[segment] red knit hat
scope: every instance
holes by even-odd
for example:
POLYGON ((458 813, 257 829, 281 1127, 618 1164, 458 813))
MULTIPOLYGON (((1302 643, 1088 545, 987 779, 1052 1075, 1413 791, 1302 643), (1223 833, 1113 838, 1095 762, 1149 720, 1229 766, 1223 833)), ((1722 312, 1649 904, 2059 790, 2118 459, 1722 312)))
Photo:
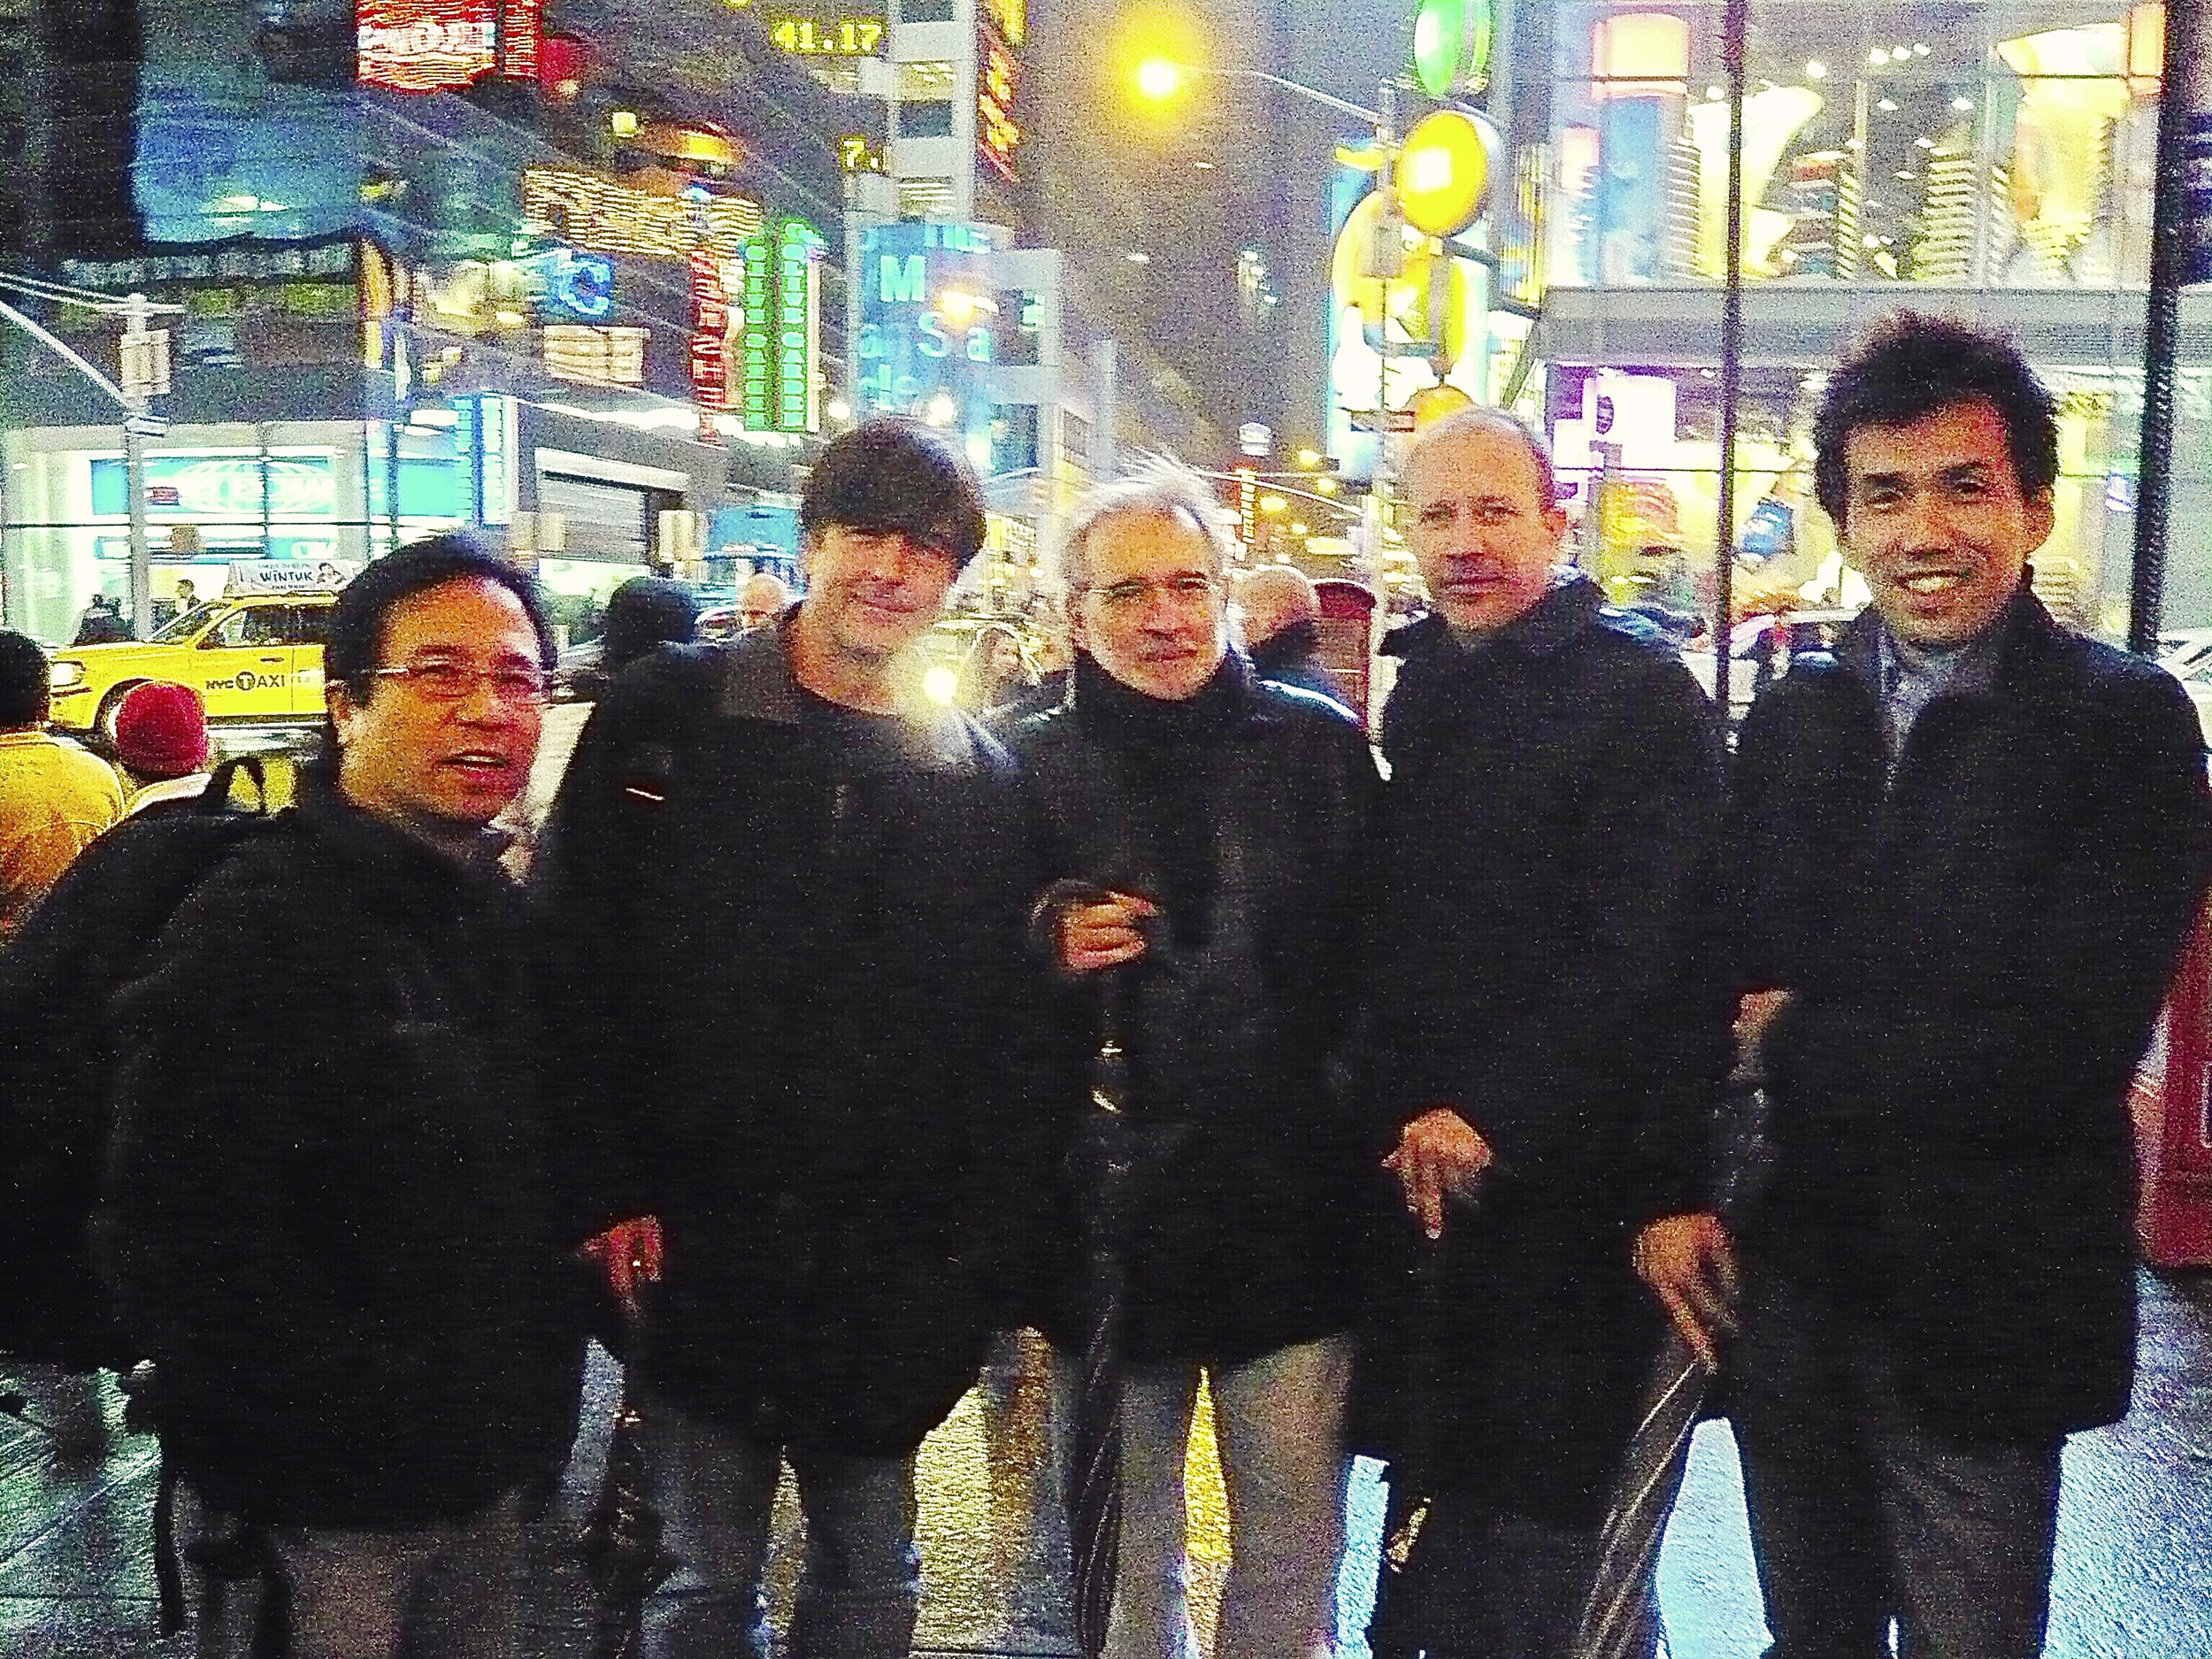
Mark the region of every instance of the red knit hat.
POLYGON ((157 780, 180 778, 203 769, 210 755, 210 741, 203 699, 196 690, 180 683, 153 681, 138 685, 126 695, 117 710, 113 726, 116 757, 131 772, 157 780))

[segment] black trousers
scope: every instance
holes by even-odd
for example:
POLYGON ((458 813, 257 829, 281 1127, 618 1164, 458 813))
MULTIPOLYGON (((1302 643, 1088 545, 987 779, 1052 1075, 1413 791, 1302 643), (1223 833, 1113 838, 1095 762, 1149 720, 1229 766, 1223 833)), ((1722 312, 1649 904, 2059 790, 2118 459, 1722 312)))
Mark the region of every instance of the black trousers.
MULTIPOLYGON (((1599 1529, 1567 1528, 1487 1505, 1477 1497, 1440 1495, 1404 1575, 1382 1571, 1368 1640, 1377 1659, 1574 1659, 1573 1638, 1598 1558, 1599 1529)), ((1655 1595, 1646 1611, 1646 1631, 1632 1640, 1631 1653, 1655 1652, 1658 1630, 1655 1595)))
POLYGON ((2058 1504, 2061 1444, 2057 1440, 1957 1442, 1928 1432, 1898 1392, 1895 1358, 1878 1324, 1786 1279, 1754 1270, 1747 1284, 1743 1333, 1732 1357, 1731 1416, 1740 1446, 1754 1548, 1774 1644, 1768 1659, 1887 1659, 1890 1623, 1898 1621, 1901 1659, 2038 1659, 2044 1647, 2058 1504))

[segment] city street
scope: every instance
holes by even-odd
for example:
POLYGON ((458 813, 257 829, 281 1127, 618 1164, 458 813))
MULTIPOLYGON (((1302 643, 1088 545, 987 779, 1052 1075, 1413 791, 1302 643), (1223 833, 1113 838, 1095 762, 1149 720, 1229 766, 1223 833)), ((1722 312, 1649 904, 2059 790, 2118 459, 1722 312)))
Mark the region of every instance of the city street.
MULTIPOLYGON (((2212 1649, 2212 1277, 2170 1279, 2145 1278, 2143 1362, 2132 1417, 2118 1428, 2078 1438, 2068 1449, 2050 1659, 2200 1659, 2212 1649)), ((1045 1390, 1038 1351, 1010 1349, 924 1449, 920 1532, 927 1580, 918 1649, 923 1653, 1059 1655, 1073 1652, 1052 1578, 1064 1546, 1046 1492, 1045 1390)), ((36 1430, 0 1423, 0 1653, 12 1659, 190 1653, 190 1640, 157 1640, 148 1526, 156 1475, 150 1442, 123 1436, 96 1468, 62 1468, 36 1430)), ((1701 1429, 1687 1486, 1662 1557, 1661 1597, 1672 1659, 1754 1659, 1764 1644, 1731 1441, 1721 1425, 1701 1429)), ((539 1534, 526 1617, 528 1659, 580 1659, 588 1647, 588 1601, 580 1570, 566 1555, 601 1469, 615 1373, 603 1363, 593 1370, 592 1405, 564 1494, 539 1534)), ((1226 1518, 1210 1457, 1192 1456, 1194 1613, 1208 1642, 1226 1557, 1226 1518)), ((1354 1654, 1375 1572, 1381 1495, 1365 1468, 1354 1484, 1350 1549, 1339 1596, 1342 1651, 1354 1654)), ((787 1489, 772 1578, 787 1610, 798 1565, 796 1515, 787 1489)))

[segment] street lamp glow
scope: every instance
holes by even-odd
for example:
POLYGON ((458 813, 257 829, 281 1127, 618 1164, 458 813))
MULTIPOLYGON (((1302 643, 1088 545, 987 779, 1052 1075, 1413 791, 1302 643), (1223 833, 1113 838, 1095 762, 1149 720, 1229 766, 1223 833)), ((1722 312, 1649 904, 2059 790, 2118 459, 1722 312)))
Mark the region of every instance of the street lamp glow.
POLYGON ((1185 70, 1178 64, 1164 58, 1149 58, 1140 63, 1134 74, 1137 88, 1141 96, 1153 103, 1164 103, 1173 98, 1180 89, 1185 77, 1185 70))

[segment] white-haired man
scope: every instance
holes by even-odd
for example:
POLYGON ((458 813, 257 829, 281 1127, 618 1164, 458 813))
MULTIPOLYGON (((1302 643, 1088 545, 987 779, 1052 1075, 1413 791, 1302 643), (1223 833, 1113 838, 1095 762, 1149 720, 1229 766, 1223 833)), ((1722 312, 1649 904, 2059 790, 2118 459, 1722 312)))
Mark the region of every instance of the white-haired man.
MULTIPOLYGON (((1183 1456, 1202 1366, 1210 1372, 1235 1535, 1216 1651, 1227 1659, 1325 1653, 1333 1568, 1340 1549, 1341 1425, 1359 1282, 1352 1248, 1362 1139, 1331 1078, 1351 1035, 1361 874, 1378 780, 1363 733, 1340 707, 1310 693, 1259 681, 1227 642, 1226 534, 1207 488, 1181 469, 1161 465, 1097 492, 1076 511, 1063 553, 1079 656, 1069 701, 1015 729, 1010 744, 1025 764, 1048 888, 1037 915, 1060 978, 1049 1100, 1072 1135, 1108 995, 1119 1003, 1136 1148, 1121 1413, 1124 1520, 1109 1653, 1164 1659, 1195 1653, 1185 1601, 1183 1456)), ((1073 1194, 1060 1193, 1037 1319, 1067 1354, 1083 1351, 1071 1303, 1073 1194)))

